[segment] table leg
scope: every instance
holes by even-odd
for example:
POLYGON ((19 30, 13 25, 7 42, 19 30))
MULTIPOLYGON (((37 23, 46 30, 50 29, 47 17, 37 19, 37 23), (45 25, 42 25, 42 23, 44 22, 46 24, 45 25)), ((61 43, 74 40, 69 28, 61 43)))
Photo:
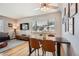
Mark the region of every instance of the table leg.
POLYGON ((57 56, 60 56, 61 54, 61 44, 59 43, 57 43, 57 56))
POLYGON ((71 55, 70 52, 71 54, 70 49, 70 44, 67 44, 67 55, 70 56, 71 55))
POLYGON ((29 43, 29 57, 31 53, 30 41, 30 39, 28 43, 29 43))

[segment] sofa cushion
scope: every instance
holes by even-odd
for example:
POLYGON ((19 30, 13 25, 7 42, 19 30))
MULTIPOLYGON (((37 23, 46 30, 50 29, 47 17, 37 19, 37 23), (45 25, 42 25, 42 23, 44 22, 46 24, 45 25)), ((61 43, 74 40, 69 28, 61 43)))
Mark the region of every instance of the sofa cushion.
POLYGON ((0 42, 1 42, 5 41, 9 39, 9 37, 8 33, 6 33, 0 32, 0 42))
POLYGON ((8 37, 8 33, 6 33, 0 32, 0 37, 8 37))

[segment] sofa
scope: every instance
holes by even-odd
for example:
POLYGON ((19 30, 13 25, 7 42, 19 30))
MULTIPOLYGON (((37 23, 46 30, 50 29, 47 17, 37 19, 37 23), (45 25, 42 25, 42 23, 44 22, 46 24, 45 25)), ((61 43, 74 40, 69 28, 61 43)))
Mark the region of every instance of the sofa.
POLYGON ((16 35, 16 39, 27 41, 29 40, 29 37, 24 35, 16 35))
POLYGON ((0 42, 2 42, 10 39, 9 35, 7 34, 9 33, 6 33, 0 32, 0 42))
POLYGON ((7 45, 7 40, 11 39, 10 38, 8 34, 9 33, 6 33, 0 32, 0 48, 6 47, 7 45))

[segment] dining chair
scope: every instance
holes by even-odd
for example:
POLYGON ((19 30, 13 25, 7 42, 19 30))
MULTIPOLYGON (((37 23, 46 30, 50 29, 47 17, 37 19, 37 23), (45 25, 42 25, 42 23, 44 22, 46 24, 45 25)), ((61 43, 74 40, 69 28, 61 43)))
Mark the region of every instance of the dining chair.
POLYGON ((35 56, 36 54, 36 49, 38 51, 38 55, 39 57, 39 52, 40 44, 38 39, 32 38, 30 40, 30 47, 34 49, 35 49, 35 56))
POLYGON ((53 41, 51 40, 43 40, 42 44, 42 48, 43 54, 42 53, 43 56, 46 55, 46 52, 51 52, 55 57, 55 45, 53 41))

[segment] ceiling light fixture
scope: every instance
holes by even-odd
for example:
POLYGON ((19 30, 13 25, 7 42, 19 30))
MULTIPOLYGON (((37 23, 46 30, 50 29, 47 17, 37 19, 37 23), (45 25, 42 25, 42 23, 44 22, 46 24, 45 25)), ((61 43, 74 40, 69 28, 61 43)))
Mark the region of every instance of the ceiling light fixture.
POLYGON ((44 12, 49 10, 50 9, 47 4, 48 3, 42 3, 40 8, 42 12, 43 10, 44 12))
POLYGON ((48 12, 53 10, 57 10, 58 8, 59 7, 55 4, 49 3, 42 3, 41 2, 40 7, 39 7, 34 10, 40 10, 44 12, 48 12))

